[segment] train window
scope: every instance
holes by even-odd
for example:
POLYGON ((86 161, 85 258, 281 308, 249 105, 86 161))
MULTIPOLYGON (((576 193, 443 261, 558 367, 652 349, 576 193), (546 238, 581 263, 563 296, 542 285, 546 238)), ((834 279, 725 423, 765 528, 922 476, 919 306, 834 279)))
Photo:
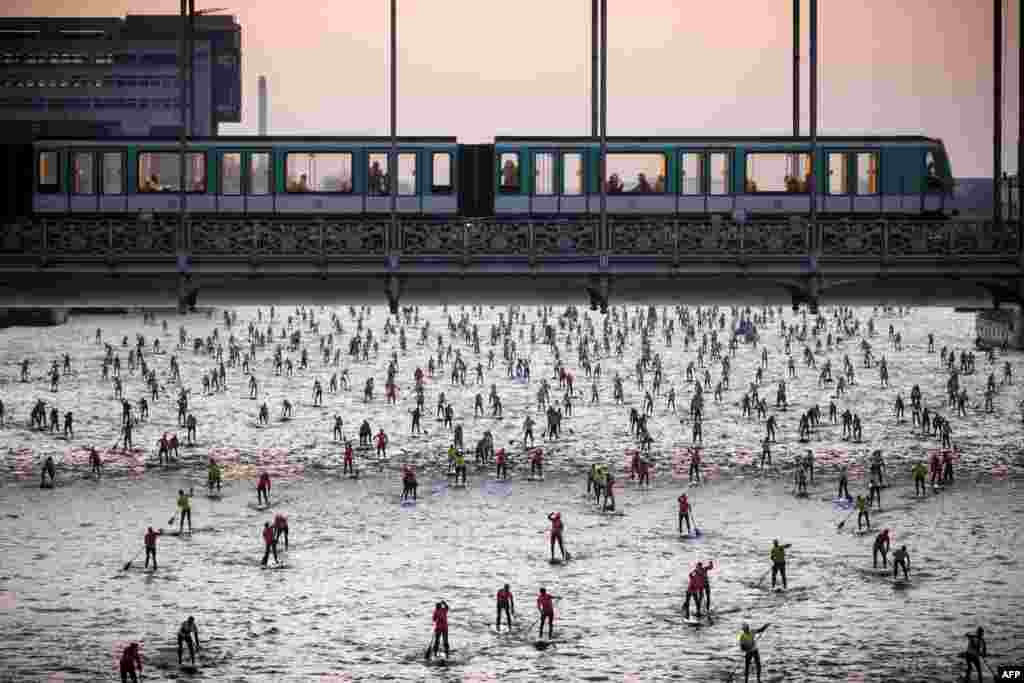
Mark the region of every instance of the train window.
POLYGON ((857 195, 874 195, 878 194, 878 183, 879 155, 875 152, 867 152, 856 154, 857 174, 857 195))
POLYGON ((398 156, 398 195, 416 195, 416 153, 400 153, 398 156))
POLYGON ((747 155, 745 193, 773 192, 806 193, 810 173, 810 153, 753 153, 747 155))
MULTIPOLYGON (((138 192, 180 192, 180 160, 178 152, 144 152, 139 154, 138 169, 138 192)), ((205 153, 197 152, 186 153, 186 170, 187 174, 185 186, 188 192, 205 192, 206 184, 205 161, 205 153)))
POLYGON ((56 193, 60 191, 59 172, 59 152, 53 151, 41 151, 38 156, 38 191, 41 193, 56 193))
POLYGON ((534 190, 534 194, 540 196, 554 195, 554 154, 549 152, 539 152, 534 154, 534 173, 535 179, 534 190))
POLYGON ((432 192, 435 194, 444 194, 451 193, 452 189, 451 174, 451 153, 434 153, 432 160, 432 192))
POLYGON ((698 195, 703 194, 703 166, 704 154, 696 152, 682 152, 680 161, 681 174, 680 193, 683 195, 698 195))
POLYGON ((616 153, 607 155, 606 168, 607 177, 606 190, 608 194, 629 193, 660 193, 665 191, 666 159, 665 155, 660 153, 616 153))
POLYGON ((80 195, 91 195, 95 194, 95 182, 94 154, 90 152, 77 152, 73 155, 72 164, 72 176, 73 194, 80 195))
POLYGON ((725 195, 730 194, 730 154, 725 152, 714 152, 709 155, 709 186, 708 191, 710 195, 725 195))
POLYGON ((500 160, 499 191, 505 193, 516 194, 520 192, 520 175, 519 154, 512 152, 506 152, 501 154, 500 160))
POLYGON ((249 180, 248 195, 265 195, 270 194, 271 180, 271 156, 269 152, 255 152, 250 155, 249 172, 249 180))
POLYGON ((849 193, 848 172, 848 155, 845 153, 828 153, 828 195, 845 195, 849 193))
POLYGON ((367 193, 370 195, 385 195, 389 193, 388 162, 388 154, 382 153, 370 153, 368 157, 367 193))
POLYGON ((119 152, 102 153, 102 190, 105 195, 117 195, 124 194, 123 171, 123 155, 119 152))
POLYGON ((221 194, 226 195, 235 196, 240 195, 242 190, 241 175, 241 153, 224 153, 221 158, 221 194))
POLYGON ((352 153, 291 153, 286 156, 287 191, 295 193, 315 192, 332 193, 348 193, 352 191, 352 153))
POLYGON ((582 195, 584 191, 584 169, 582 157, 581 153, 563 153, 563 195, 582 195))

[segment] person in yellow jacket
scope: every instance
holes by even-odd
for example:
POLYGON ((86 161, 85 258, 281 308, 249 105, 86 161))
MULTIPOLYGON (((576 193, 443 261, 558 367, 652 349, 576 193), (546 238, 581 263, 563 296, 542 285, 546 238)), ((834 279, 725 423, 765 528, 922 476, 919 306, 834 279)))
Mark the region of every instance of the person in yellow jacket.
POLYGON ((915 496, 919 495, 926 496, 927 490, 926 486, 927 468, 922 462, 919 462, 913 466, 912 473, 915 483, 915 496))
POLYGON ((209 491, 212 495, 215 487, 218 493, 221 489, 221 468, 212 456, 209 461, 208 470, 208 483, 209 491))
POLYGON ((784 590, 787 586, 787 581, 785 567, 785 549, 791 547, 792 544, 781 545, 778 539, 775 539, 770 553, 772 564, 771 574, 772 576, 772 588, 775 588, 777 575, 781 575, 782 583, 784 590))
POLYGON ((860 531, 862 527, 862 520, 863 520, 867 529, 870 530, 870 521, 867 503, 863 495, 858 495, 856 498, 856 503, 855 505, 858 512, 858 531, 860 531))
POLYGON ((752 660, 755 665, 757 680, 760 683, 762 669, 758 649, 756 643, 755 636, 761 634, 768 628, 769 624, 766 624, 756 631, 751 631, 749 624, 744 623, 738 639, 740 648, 744 652, 745 658, 745 683, 749 682, 750 667, 752 660))
POLYGON ((180 519, 179 534, 183 533, 186 516, 188 518, 189 532, 190 534, 192 531, 190 501, 190 496, 180 489, 177 501, 177 506, 179 510, 180 519))

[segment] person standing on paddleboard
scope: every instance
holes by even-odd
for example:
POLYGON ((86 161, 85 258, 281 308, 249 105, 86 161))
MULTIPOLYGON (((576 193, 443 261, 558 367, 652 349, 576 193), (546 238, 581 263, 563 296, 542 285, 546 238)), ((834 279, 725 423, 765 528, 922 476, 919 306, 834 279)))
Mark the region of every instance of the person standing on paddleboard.
POLYGON ((768 623, 755 631, 751 631, 749 624, 744 623, 738 639, 741 650, 745 656, 745 683, 749 682, 750 667, 752 660, 755 665, 757 680, 760 683, 761 679, 761 672, 762 668, 758 649, 756 643, 755 636, 761 634, 768 628, 768 623))
POLYGON ((46 456, 42 470, 41 483, 40 488, 44 488, 46 485, 46 481, 47 475, 49 475, 51 488, 55 485, 55 464, 52 456, 46 456))
POLYGON ((840 498, 850 499, 853 497, 849 494, 848 485, 848 464, 844 464, 840 466, 837 497, 840 498))
POLYGON ((192 665, 195 666, 195 652, 200 649, 198 630, 193 616, 189 616, 180 626, 177 636, 177 650, 179 667, 182 664, 183 644, 187 644, 189 651, 192 665))
POLYGON ((506 617, 510 632, 512 629, 512 624, 511 615, 514 614, 514 601, 509 584, 505 584, 497 593, 497 613, 496 630, 500 631, 500 625, 502 613, 504 613, 506 617))
POLYGON ((94 446, 90 446, 90 457, 91 473, 98 477, 101 476, 102 462, 98 451, 94 446))
POLYGON ((219 465, 213 457, 209 458, 208 471, 208 485, 209 491, 212 495, 215 487, 218 494, 221 490, 221 482, 222 478, 221 473, 221 469, 219 465))
POLYGON ((915 484, 915 497, 919 495, 926 497, 927 493, 926 482, 927 472, 927 468, 923 463, 919 461, 912 467, 912 473, 915 484))
POLYGON ((684 493, 678 498, 679 506, 678 525, 680 534, 683 534, 682 530, 683 522, 685 521, 687 529, 686 533, 688 536, 691 532, 690 509, 690 504, 686 493, 684 493))
POLYGON ((274 526, 274 542, 277 543, 279 539, 283 536, 284 540, 284 549, 288 551, 288 522, 287 517, 283 514, 279 513, 275 515, 273 526, 274 526))
POLYGON ((883 561, 883 567, 887 569, 887 557, 890 547, 890 536, 889 529, 884 529, 881 533, 876 536, 873 548, 873 568, 877 568, 877 562, 878 556, 880 553, 883 561))
POLYGON ((894 580, 898 578, 898 571, 902 568, 904 575, 904 580, 909 580, 908 569, 909 571, 909 554, 905 545, 894 552, 894 580))
POLYGON ((279 563, 276 547, 275 535, 274 530, 269 522, 265 522, 265 526, 262 532, 262 536, 265 543, 265 553, 260 565, 266 566, 271 553, 273 553, 275 563, 279 563))
POLYGON ((186 517, 188 520, 189 532, 191 535, 192 530, 190 500, 190 496, 186 494, 183 490, 179 490, 177 501, 177 505, 179 512, 180 519, 179 530, 179 535, 183 533, 186 517))
POLYGON ((355 475, 354 462, 354 456, 352 444, 350 440, 346 440, 345 445, 343 464, 343 475, 355 475))
POLYGON ((269 474, 266 472, 262 472, 259 478, 257 487, 258 501, 257 505, 264 503, 269 506, 269 492, 271 488, 271 482, 269 474))
POLYGON ((449 656, 448 622, 447 617, 449 608, 446 601, 442 600, 436 604, 433 615, 434 631, 434 640, 432 646, 434 656, 438 656, 438 652, 442 638, 444 646, 445 656, 449 656))
POLYGON ((138 683, 138 677, 136 673, 136 668, 140 675, 142 671, 142 666, 141 655, 139 651, 139 643, 133 642, 124 650, 120 660, 120 673, 122 683, 128 683, 129 679, 134 683, 138 683))
POLYGON ((543 634, 545 622, 548 624, 548 636, 549 640, 553 638, 553 621, 554 617, 553 600, 551 595, 547 593, 546 588, 541 587, 537 599, 537 607, 541 614, 539 637, 543 639, 543 634))
POLYGON ((775 539, 770 554, 770 558, 772 562, 771 574, 772 582, 772 588, 775 588, 777 575, 781 575, 783 589, 787 588, 787 581, 785 565, 785 549, 789 548, 793 544, 788 544, 780 545, 779 539, 775 539))
POLYGON ((693 599, 696 605, 697 618, 701 618, 701 609, 704 590, 703 575, 699 568, 693 570, 689 573, 688 582, 684 606, 684 615, 686 619, 690 619, 690 600, 693 599))
POLYGON ((145 568, 148 568, 150 557, 152 557, 153 563, 153 570, 157 571, 156 543, 157 537, 163 532, 157 532, 150 526, 144 538, 145 549, 146 553, 145 568))
POLYGON ((972 665, 976 668, 978 676, 979 683, 983 680, 981 668, 981 658, 987 657, 987 645, 984 638, 984 629, 980 627, 975 632, 966 634, 968 641, 967 648, 963 656, 966 662, 966 670, 963 681, 970 682, 971 678, 972 665))
POLYGON ((711 594, 709 573, 713 568, 713 561, 709 561, 705 566, 700 562, 697 563, 697 568, 701 573, 703 578, 704 594, 704 602, 706 611, 710 613, 711 609, 711 594))
POLYGON ((868 530, 870 530, 870 522, 869 513, 866 500, 862 495, 857 495, 855 506, 858 512, 858 531, 860 531, 862 526, 862 520, 863 520, 868 530))
POLYGON ((562 557, 563 561, 567 559, 567 554, 564 548, 563 539, 563 533, 564 525, 559 512, 553 512, 548 515, 548 519, 550 520, 552 525, 550 533, 551 538, 550 542, 551 558, 553 562, 554 558, 554 549, 557 541, 562 557))

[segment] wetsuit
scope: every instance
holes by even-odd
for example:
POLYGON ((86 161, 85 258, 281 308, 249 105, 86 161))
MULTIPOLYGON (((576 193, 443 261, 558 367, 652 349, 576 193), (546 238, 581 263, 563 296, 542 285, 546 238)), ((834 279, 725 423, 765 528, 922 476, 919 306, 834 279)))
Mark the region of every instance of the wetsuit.
POLYGON ((497 451, 495 455, 496 459, 497 472, 496 473, 497 478, 502 479, 507 478, 508 474, 505 451, 503 448, 497 451))
POLYGON ((554 616, 553 601, 551 595, 545 592, 540 592, 537 598, 537 606, 541 614, 539 636, 543 637, 544 626, 547 621, 548 627, 549 639, 553 637, 553 620, 554 616))
POLYGON ((353 449, 350 443, 346 443, 344 454, 343 474, 355 474, 353 458, 353 449))
POLYGON ((144 540, 146 555, 145 567, 148 568, 150 558, 152 556, 154 572, 157 568, 156 545, 156 539, 159 534, 151 529, 145 534, 144 540))
POLYGON ((257 488, 258 500, 258 504, 265 502, 269 506, 269 493, 271 486, 269 474, 263 473, 260 477, 257 488))
POLYGON ((265 554, 261 562, 265 567, 272 552, 276 563, 279 561, 277 555, 274 529, 270 525, 269 523, 266 523, 262 534, 265 544, 265 554))
POLYGON ((713 561, 709 561, 707 565, 705 566, 700 563, 697 564, 703 576, 704 588, 705 608, 710 614, 711 608, 711 596, 710 579, 708 575, 708 572, 713 569, 713 561))
POLYGON ((497 617, 496 630, 500 630, 500 625, 502 613, 505 614, 510 631, 512 630, 511 615, 514 608, 514 603, 512 593, 504 587, 497 592, 497 617))
POLYGON ((178 656, 179 666, 182 662, 183 644, 187 644, 192 664, 195 665, 195 650, 199 648, 199 643, 198 630, 193 619, 191 618, 183 622, 178 632, 177 639, 178 656))
POLYGON ((878 555, 881 554, 883 562, 883 567, 887 567, 887 556, 890 546, 890 539, 888 530, 885 530, 876 537, 873 548, 873 567, 877 568, 877 563, 878 555))
POLYGON ((682 526, 685 519, 688 535, 691 531, 691 525, 689 511, 689 503, 686 494, 682 494, 678 499, 679 505, 679 533, 682 534, 682 526))
POLYGON ((970 681, 972 666, 977 670, 978 678, 979 682, 983 680, 981 669, 981 658, 987 657, 987 646, 983 636, 983 632, 980 628, 977 633, 970 633, 966 634, 968 641, 967 649, 964 655, 966 663, 966 671, 964 677, 964 681, 970 681))
POLYGON ((908 552, 902 548, 894 552, 894 579, 898 578, 898 571, 902 568, 905 579, 909 579, 908 569, 909 561, 908 552))
POLYGON ((563 523, 558 513, 552 513, 547 517, 551 522, 552 526, 550 534, 551 536, 550 547, 552 561, 554 558, 554 550, 555 544, 557 541, 561 554, 565 560, 566 554, 563 543, 563 523))
POLYGON ((851 497, 848 490, 848 471, 847 466, 844 465, 840 470, 840 474, 837 497, 849 499, 851 497))
POLYGON ((543 450, 538 449, 532 454, 531 461, 531 476, 543 477, 543 450))
POLYGON ((696 605, 697 618, 700 618, 704 588, 703 576, 700 571, 695 569, 689 573, 688 585, 684 605, 684 613, 687 619, 690 614, 690 600, 693 599, 696 605))

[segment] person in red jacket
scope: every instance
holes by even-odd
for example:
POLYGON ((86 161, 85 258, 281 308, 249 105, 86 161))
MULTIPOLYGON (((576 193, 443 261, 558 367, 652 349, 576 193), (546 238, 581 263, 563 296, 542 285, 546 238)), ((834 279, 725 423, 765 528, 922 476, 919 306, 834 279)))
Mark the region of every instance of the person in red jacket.
POLYGON ((705 566, 700 562, 697 563, 697 569, 700 570, 703 577, 705 610, 710 614, 711 608, 711 595, 709 571, 713 569, 713 561, 709 561, 705 566))
POLYGON ((702 600, 704 592, 704 575, 700 568, 690 571, 684 607, 684 613, 687 620, 690 616, 690 601, 692 597, 696 605, 697 619, 701 617, 702 600))
POLYGON ((548 518, 551 522, 552 526, 550 534, 551 538, 550 544, 551 554, 551 559, 554 560, 554 549, 557 541, 563 560, 568 560, 568 553, 565 551, 562 537, 564 525, 558 512, 548 514, 548 518))
POLYGON ((153 568, 155 572, 157 568, 156 549, 156 541, 161 532, 154 531, 153 527, 149 527, 144 539, 146 554, 145 568, 148 568, 150 557, 153 559, 153 568))
POLYGON ((434 631, 434 640, 432 646, 434 656, 437 656, 442 639, 443 639, 445 655, 447 657, 450 651, 449 649, 448 626, 447 616, 449 608, 446 602, 443 600, 436 604, 433 615, 434 631))
POLYGON ((139 650, 139 643, 133 642, 124 650, 120 660, 120 673, 122 683, 128 683, 129 678, 134 683, 138 683, 138 678, 136 674, 136 670, 141 674, 142 668, 141 656, 139 650))
POLYGON ((353 458, 353 450, 351 442, 347 440, 345 445, 344 456, 343 474, 350 474, 354 476, 355 472, 353 458))
POLYGON ((531 477, 543 477, 543 449, 537 448, 531 454, 531 477))
POLYGON ((275 515, 274 522, 274 540, 275 544, 283 535, 284 541, 284 546, 285 550, 288 550, 288 521, 286 516, 280 513, 275 515))
POLYGON ((507 479, 508 475, 505 448, 500 448, 495 454, 497 470, 496 475, 498 479, 507 479))
POLYGON ((258 501, 258 505, 265 502, 265 504, 269 505, 269 493, 271 486, 271 481, 268 472, 263 472, 260 476, 257 487, 258 501))
POLYGON ((266 522, 262 533, 265 544, 265 554, 261 563, 264 567, 267 565, 270 554, 273 553, 275 563, 279 563, 276 550, 275 533, 269 522, 266 522))
POLYGON ((512 631, 512 624, 511 615, 514 614, 514 601, 509 584, 505 584, 497 593, 497 615, 496 630, 500 631, 500 625, 502 613, 506 615, 509 631, 512 631))
POLYGON ((684 520, 687 528, 686 534, 689 535, 691 532, 690 509, 690 504, 688 500, 687 494, 683 493, 678 499, 679 505, 679 521, 678 519, 679 533, 683 533, 682 528, 684 520))
POLYGON ((376 437, 376 453, 378 458, 386 458, 386 448, 388 439, 383 429, 380 429, 376 437))
POLYGON ((545 622, 547 622, 548 626, 549 639, 553 638, 553 623, 554 613, 552 596, 546 592, 546 588, 541 587, 537 598, 537 607, 541 614, 539 635, 542 639, 545 622))

